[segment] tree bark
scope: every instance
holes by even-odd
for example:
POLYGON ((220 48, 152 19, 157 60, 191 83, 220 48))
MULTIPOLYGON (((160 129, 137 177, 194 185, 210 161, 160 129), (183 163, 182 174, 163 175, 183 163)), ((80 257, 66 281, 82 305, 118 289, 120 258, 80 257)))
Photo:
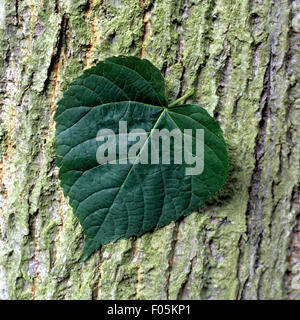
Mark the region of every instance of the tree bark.
POLYGON ((300 299, 300 293, 300 81, 300 4, 298 0, 239 0, 235 1, 213 0, 77 0, 0 0, 1 140, 0 202, 0 299, 300 299), (203 207, 185 218, 137 238, 123 239, 103 247, 84 263, 79 262, 84 240, 82 229, 62 193, 57 176, 54 145, 55 125, 53 117, 57 102, 70 82, 88 68, 106 57, 119 54, 140 56, 148 59, 161 70, 166 79, 168 99, 172 101, 194 87, 195 93, 188 102, 202 105, 221 124, 228 147, 230 167, 229 177, 223 189, 203 207))

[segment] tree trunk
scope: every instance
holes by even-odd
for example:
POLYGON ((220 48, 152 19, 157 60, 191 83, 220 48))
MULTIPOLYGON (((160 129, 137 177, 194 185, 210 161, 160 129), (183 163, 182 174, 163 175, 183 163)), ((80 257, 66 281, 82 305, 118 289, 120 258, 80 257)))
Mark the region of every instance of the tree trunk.
POLYGON ((213 0, 55 0, 0 0, 1 127, 0 216, 0 299, 300 299, 300 143, 300 0, 239 0, 235 1, 213 0), (203 106, 221 124, 228 146, 230 165, 229 177, 223 189, 203 207, 185 218, 137 238, 123 239, 103 247, 84 263, 79 262, 84 240, 82 229, 62 193, 57 176, 54 145, 55 125, 53 117, 57 102, 70 82, 88 68, 106 57, 119 54, 140 56, 149 60, 161 70, 166 79, 168 99, 173 100, 194 87, 195 93, 188 101, 203 106))

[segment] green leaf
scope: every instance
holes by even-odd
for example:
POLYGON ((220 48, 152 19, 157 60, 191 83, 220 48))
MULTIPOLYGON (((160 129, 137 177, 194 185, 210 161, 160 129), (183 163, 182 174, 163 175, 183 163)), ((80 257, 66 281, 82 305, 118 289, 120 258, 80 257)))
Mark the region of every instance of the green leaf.
MULTIPOLYGON (((224 184, 228 171, 228 162, 226 145, 222 136, 222 131, 217 123, 204 109, 196 105, 168 105, 165 95, 165 87, 164 80, 159 70, 148 61, 132 57, 111 57, 84 72, 81 76, 74 80, 59 102, 55 115, 56 127, 56 142, 57 164, 60 169, 59 176, 64 193, 70 200, 70 204, 84 229, 85 237, 85 244, 82 261, 86 260, 101 245, 134 235, 139 236, 157 226, 164 226, 190 213, 214 195, 224 184), (174 151, 171 155, 170 164, 144 164, 139 162, 143 150, 151 150, 153 129, 179 129, 183 137, 184 129, 204 129, 204 171, 198 175, 186 175, 187 164, 174 164, 174 151), (99 164, 96 157, 97 151, 101 143, 96 139, 98 131, 103 128, 113 130, 116 134, 119 144, 119 121, 127 121, 128 132, 138 128, 144 129, 149 137, 132 163, 118 164, 111 163, 99 164)), ((196 152, 196 141, 194 136, 192 154, 196 152)), ((121 155, 116 147, 116 159, 121 155)), ((128 142, 128 148, 133 146, 134 142, 128 142)), ((175 141, 171 139, 171 151, 175 141)), ((160 161, 163 153, 159 153, 160 161)))

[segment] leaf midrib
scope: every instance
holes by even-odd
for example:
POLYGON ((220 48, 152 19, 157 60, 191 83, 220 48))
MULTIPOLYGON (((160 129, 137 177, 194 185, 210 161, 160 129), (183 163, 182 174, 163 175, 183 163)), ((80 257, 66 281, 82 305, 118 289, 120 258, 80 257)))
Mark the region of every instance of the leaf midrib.
MULTIPOLYGON (((115 196, 114 200, 111 205, 102 223, 102 226, 110 213, 112 206, 115 200, 116 200, 127 181, 136 163, 136 161, 135 161, 131 166, 129 171, 122 184, 119 189, 119 190, 115 196)), ((153 131, 157 126, 159 124, 160 120, 165 113, 166 113, 166 109, 164 109, 155 123, 148 137, 140 151, 136 158, 136 159, 137 160, 143 150, 149 139, 151 139, 151 136, 153 131)), ((98 234, 101 229, 101 227, 100 227, 95 237, 96 238, 98 234)))
POLYGON ((159 122, 162 117, 166 112, 166 109, 164 109, 160 115, 158 119, 155 123, 152 129, 151 130, 149 135, 147 139, 140 150, 140 151, 136 157, 135 161, 134 162, 131 166, 129 171, 124 181, 120 187, 119 191, 115 197, 115 199, 116 199, 121 190, 124 186, 131 173, 133 169, 136 164, 136 162, 143 150, 145 146, 151 138, 153 130, 156 128, 159 123, 159 122))

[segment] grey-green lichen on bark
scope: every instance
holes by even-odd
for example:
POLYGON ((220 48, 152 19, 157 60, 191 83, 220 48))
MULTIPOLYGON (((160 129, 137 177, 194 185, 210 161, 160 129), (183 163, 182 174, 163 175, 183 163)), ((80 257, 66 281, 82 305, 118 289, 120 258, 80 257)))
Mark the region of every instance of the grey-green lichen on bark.
POLYGON ((106 0, 54 1, 32 0, 15 1, 0 0, 1 127, 0 216, 0 299, 296 299, 300 298, 299 212, 300 208, 299 167, 300 86, 299 81, 300 7, 297 1, 255 0, 226 1, 220 0, 106 0), (224 131, 230 157, 230 175, 222 191, 197 212, 177 222, 136 239, 120 240, 113 244, 104 246, 85 263, 79 262, 83 244, 83 233, 59 187, 55 162, 54 139, 55 125, 53 119, 55 105, 70 82, 99 59, 118 54, 141 56, 148 59, 161 70, 166 79, 168 96, 171 101, 194 87, 195 93, 188 101, 202 105, 218 120, 224 131))

